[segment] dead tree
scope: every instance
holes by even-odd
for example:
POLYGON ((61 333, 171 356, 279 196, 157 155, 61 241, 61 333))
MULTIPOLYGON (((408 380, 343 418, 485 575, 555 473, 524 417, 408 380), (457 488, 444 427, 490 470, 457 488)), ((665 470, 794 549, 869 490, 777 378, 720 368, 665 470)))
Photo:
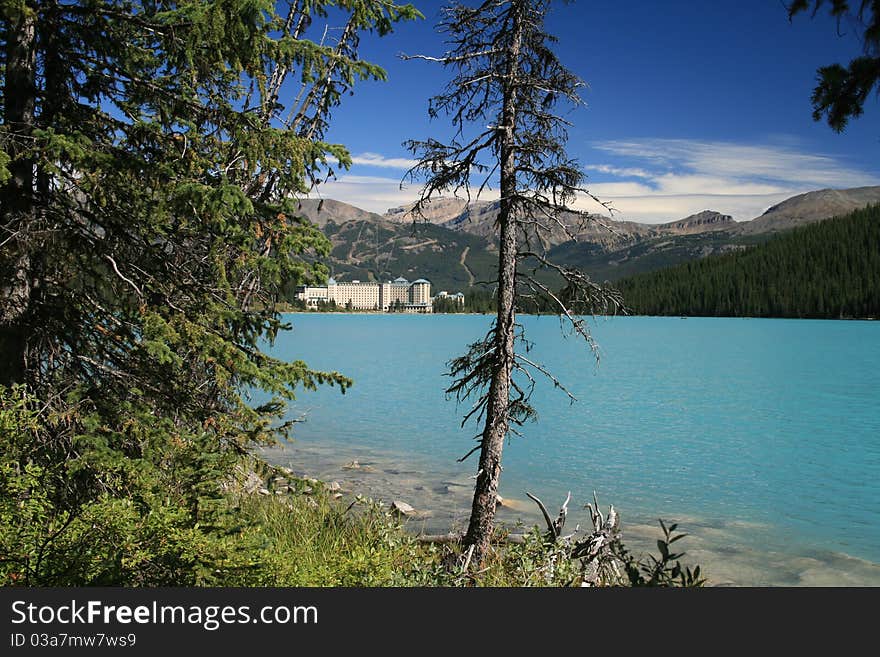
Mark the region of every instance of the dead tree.
POLYGON ((587 504, 585 508, 589 509, 592 525, 590 533, 577 540, 575 538, 579 531, 579 526, 571 534, 564 536, 563 531, 567 515, 567 509, 571 496, 570 492, 562 505, 556 519, 552 520, 543 502, 531 493, 526 494, 539 506, 548 528, 547 540, 563 544, 568 557, 581 561, 581 586, 599 586, 619 584, 623 582, 623 572, 626 562, 621 558, 619 524, 619 517, 613 506, 609 506, 608 516, 602 514, 595 492, 593 504, 587 504))
POLYGON ((586 197, 602 203, 581 186, 585 177, 577 163, 566 155, 567 121, 555 110, 563 100, 576 106, 582 102, 577 92, 584 83, 561 64, 552 49, 554 38, 543 29, 550 0, 486 0, 473 9, 457 4, 445 9, 440 26, 451 48, 442 58, 417 55, 403 57, 437 62, 455 72, 443 93, 430 100, 429 116, 449 115, 456 132, 449 144, 433 139, 406 142, 418 160, 407 177, 426 181, 413 213, 415 217, 435 196, 449 192, 478 198, 490 185, 499 184, 500 196, 497 230, 499 250, 496 317, 489 332, 449 365, 454 382, 446 392, 473 403, 462 424, 473 418, 482 425, 477 444, 467 455, 480 451, 470 523, 463 543, 474 547, 471 563, 479 566, 488 548, 493 528, 504 440, 535 413, 528 401, 538 375, 547 377, 557 388, 563 385, 546 368, 526 357, 521 327, 516 320, 517 309, 536 302, 551 304, 577 334, 594 347, 582 312, 616 313, 621 307, 619 295, 591 281, 585 273, 553 263, 547 256, 545 235, 560 231, 574 239, 586 221, 596 220, 592 214, 571 208, 574 201, 586 197))

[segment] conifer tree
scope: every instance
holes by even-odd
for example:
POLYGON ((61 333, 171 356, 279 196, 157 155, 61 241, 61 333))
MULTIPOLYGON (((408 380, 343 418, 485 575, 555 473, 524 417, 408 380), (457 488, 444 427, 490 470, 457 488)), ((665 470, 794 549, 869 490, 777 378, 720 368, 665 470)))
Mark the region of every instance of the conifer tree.
POLYGON ((574 211, 570 205, 587 190, 582 189, 584 173, 565 151, 567 121, 555 112, 560 103, 580 104, 578 89, 584 84, 560 63, 553 50, 554 38, 545 31, 544 20, 550 0, 487 0, 472 8, 457 3, 445 9, 440 27, 451 47, 442 57, 415 55, 408 58, 438 62, 454 72, 444 92, 430 100, 429 113, 432 118, 447 115, 454 126, 454 139, 447 144, 435 139, 407 142, 419 159, 409 176, 426 181, 414 215, 440 193, 449 192, 480 195, 498 176, 501 206, 497 221, 499 253, 495 319, 487 336, 472 345, 467 354, 452 361, 450 374, 457 378, 447 392, 476 401, 463 422, 475 417, 483 426, 472 452, 480 453, 470 520, 464 543, 471 552, 473 564, 479 564, 486 553, 493 530, 504 440, 535 413, 528 401, 537 374, 547 375, 557 387, 561 383, 539 364, 530 360, 516 342, 523 337, 515 316, 518 305, 550 299, 555 311, 565 317, 573 330, 592 344, 585 319, 574 314, 573 307, 614 312, 620 304, 615 294, 592 282, 583 272, 551 263, 542 247, 546 232, 562 230, 574 238, 579 222, 589 220, 587 213, 574 211), (552 271, 566 284, 562 294, 557 294, 534 274, 541 269, 552 271))
POLYGON ((774 236, 764 243, 740 250, 622 279, 616 283, 632 312, 651 315, 806 317, 822 318, 855 317, 876 317, 880 312, 876 302, 880 265, 880 207, 870 205, 847 215, 799 227, 774 236))
POLYGON ((863 53, 846 64, 834 63, 819 68, 817 72, 817 83, 812 95, 813 117, 817 122, 824 116, 829 126, 837 132, 842 132, 851 119, 861 116, 869 94, 880 82, 880 5, 874 0, 794 0, 786 5, 790 20, 800 13, 811 10, 814 16, 824 7, 828 8, 831 15, 837 19, 839 32, 856 29, 862 45, 863 53))
MULTIPOLYGON (((175 480, 170 458, 182 450, 205 467, 193 476, 202 488, 225 474, 209 456, 242 449, 253 440, 277 435, 272 422, 297 387, 329 383, 345 387, 349 381, 339 373, 314 371, 301 361, 283 363, 263 351, 283 325, 274 307, 285 286, 322 279, 327 271, 302 259, 303 253, 327 254, 330 244, 317 228, 297 215, 296 197, 351 160, 344 146, 323 140, 331 111, 358 80, 384 80, 384 70, 358 58, 359 38, 366 33, 389 34, 397 21, 420 16, 413 7, 386 0, 4 0, 0 5, 0 90, 0 388, 25 384, 30 405, 55 421, 35 430, 11 472, 39 466, 55 478, 44 482, 60 518, 105 495, 131 498, 138 485, 157 491, 158 480, 189 501, 187 527, 199 527, 199 489, 175 480), (255 406, 245 394, 253 389, 265 391, 270 400, 255 406), (344 23, 315 40, 330 19, 344 23), (149 470, 157 476, 145 484, 140 477, 149 470)), ((139 497, 143 518, 166 497, 139 497)), ((57 581, 32 572, 34 563, 23 558, 33 583, 57 581)))

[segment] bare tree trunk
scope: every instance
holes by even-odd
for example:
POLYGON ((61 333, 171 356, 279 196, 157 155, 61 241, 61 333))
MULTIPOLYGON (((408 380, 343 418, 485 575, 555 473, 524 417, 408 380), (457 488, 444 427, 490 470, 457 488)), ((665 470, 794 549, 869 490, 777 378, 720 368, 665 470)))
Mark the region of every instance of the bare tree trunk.
POLYGON ((487 403, 486 422, 482 438, 478 472, 468 530, 464 542, 464 546, 474 546, 471 562, 477 565, 481 563, 490 545, 496 509, 503 445, 509 429, 509 402, 512 372, 514 363, 516 262, 517 249, 515 205, 514 197, 517 191, 515 136, 516 114, 516 90, 513 83, 518 73, 522 36, 522 24, 518 14, 514 14, 511 40, 507 55, 507 79, 505 84, 500 140, 500 209, 498 218, 500 235, 499 270, 496 324, 493 337, 494 359, 487 403))
POLYGON ((11 142, 8 151, 14 157, 9 167, 11 176, 0 192, 0 263, 0 386, 24 381, 27 331, 24 322, 30 304, 31 286, 31 266, 27 235, 34 213, 34 162, 32 158, 18 156, 30 147, 29 138, 33 125, 36 93, 35 82, 35 34, 36 18, 27 5, 10 24, 7 31, 5 86, 3 90, 5 101, 4 121, 11 142))

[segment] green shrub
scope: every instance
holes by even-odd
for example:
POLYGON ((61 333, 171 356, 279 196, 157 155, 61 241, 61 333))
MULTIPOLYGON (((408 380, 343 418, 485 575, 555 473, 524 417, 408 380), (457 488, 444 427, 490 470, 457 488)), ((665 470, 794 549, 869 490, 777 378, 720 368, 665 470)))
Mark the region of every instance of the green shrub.
POLYGON ((209 432, 186 432, 149 413, 133 414, 115 430, 96 421, 86 408, 71 403, 64 414, 50 413, 20 386, 9 389, 0 387, 0 585, 61 586, 84 585, 153 586, 219 584, 232 572, 251 568, 245 543, 230 528, 236 522, 219 485, 235 454, 219 447, 209 432))

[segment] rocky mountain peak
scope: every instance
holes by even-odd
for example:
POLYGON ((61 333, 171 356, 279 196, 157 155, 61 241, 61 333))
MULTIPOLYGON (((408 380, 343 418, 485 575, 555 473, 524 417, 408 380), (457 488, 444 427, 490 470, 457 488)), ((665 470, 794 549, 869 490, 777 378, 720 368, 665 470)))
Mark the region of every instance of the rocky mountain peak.
POLYGON ((725 230, 729 228, 734 224, 734 220, 732 216, 723 214, 712 210, 704 210, 680 220, 659 225, 659 228, 665 232, 676 234, 692 234, 720 230, 725 230))
MULTIPOLYGON (((468 204, 467 199, 452 197, 437 197, 423 208, 421 215, 415 216, 412 211, 414 204, 406 205, 388 209, 384 215, 385 219, 398 223, 411 223, 415 220, 441 225, 456 218, 466 211, 468 204)), ((472 206, 485 204, 485 202, 471 202, 472 206)))

